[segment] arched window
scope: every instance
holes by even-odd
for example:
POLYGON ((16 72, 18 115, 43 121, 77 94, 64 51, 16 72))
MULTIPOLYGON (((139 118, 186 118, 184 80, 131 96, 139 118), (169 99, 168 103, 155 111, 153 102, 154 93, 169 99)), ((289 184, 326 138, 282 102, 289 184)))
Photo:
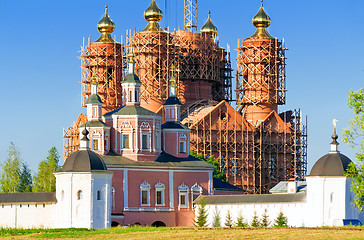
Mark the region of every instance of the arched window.
POLYGON ((77 193, 77 200, 81 200, 83 198, 83 194, 82 190, 79 190, 77 193))
POLYGON ((61 195, 61 201, 64 201, 64 190, 62 190, 61 195))
POLYGON ((159 182, 155 185, 155 205, 158 206, 163 206, 165 205, 164 200, 165 192, 164 194, 165 190, 165 185, 163 183, 159 182))
POLYGON ((101 191, 99 189, 97 192, 97 200, 101 200, 101 191))
POLYGON ((188 196, 189 190, 188 186, 183 183, 178 187, 179 199, 179 209, 188 209, 189 204, 188 201, 188 196))
POLYGON ((150 184, 145 181, 140 185, 140 200, 141 206, 149 206, 150 204, 150 184))
POLYGON ((195 184, 191 187, 191 202, 192 204, 194 200, 200 195, 201 195, 203 190, 201 186, 200 187, 197 183, 195 184))
POLYGON ((186 134, 185 136, 184 134, 180 136, 179 139, 179 153, 181 153, 185 154, 187 151, 187 139, 186 134))

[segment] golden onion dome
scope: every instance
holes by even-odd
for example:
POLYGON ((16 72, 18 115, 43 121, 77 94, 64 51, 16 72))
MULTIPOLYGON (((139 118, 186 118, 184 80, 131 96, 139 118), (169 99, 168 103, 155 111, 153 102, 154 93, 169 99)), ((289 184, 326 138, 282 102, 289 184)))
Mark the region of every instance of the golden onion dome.
POLYGON ((208 18, 206 22, 202 27, 200 30, 201 33, 206 33, 210 34, 217 35, 218 31, 217 27, 212 23, 210 16, 210 10, 208 13, 208 18))
POLYGON ((163 15, 163 14, 161 10, 157 5, 155 1, 156 0, 152 0, 152 1, 149 7, 145 10, 144 15, 144 17, 148 22, 153 21, 159 22, 162 19, 163 15))
POLYGON ((275 38, 271 36, 266 29, 270 25, 271 21, 270 17, 268 15, 265 11, 263 7, 263 0, 261 0, 261 6, 257 14, 253 17, 252 21, 254 26, 257 28, 254 34, 250 37, 247 39, 273 39, 275 38))
POLYGON ((161 10, 157 5, 155 1, 156 0, 152 0, 152 1, 149 7, 145 10, 144 14, 144 18, 148 21, 148 25, 141 31, 144 32, 166 32, 159 26, 158 22, 162 19, 163 15, 162 11, 161 10))
POLYGON ((110 34, 114 31, 115 27, 115 25, 113 21, 110 18, 107 11, 107 6, 105 6, 105 12, 103 17, 99 22, 97 25, 97 27, 98 31, 102 34, 96 42, 114 42, 114 41, 110 34))

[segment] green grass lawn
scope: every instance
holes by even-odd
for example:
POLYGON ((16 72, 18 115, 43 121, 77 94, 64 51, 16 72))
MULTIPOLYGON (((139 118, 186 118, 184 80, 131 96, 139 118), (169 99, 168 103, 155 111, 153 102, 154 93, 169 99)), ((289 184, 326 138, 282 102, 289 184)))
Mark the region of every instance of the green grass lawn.
POLYGON ((125 228, 121 227, 117 227, 103 230, 73 229, 0 229, 0 238, 7 239, 55 239, 59 238, 66 239, 101 239, 105 240, 110 239, 200 239, 217 239, 221 240, 234 239, 311 239, 364 239, 364 227, 320 228, 179 228, 181 227, 173 228, 163 227, 159 228, 149 227, 131 227, 125 228))

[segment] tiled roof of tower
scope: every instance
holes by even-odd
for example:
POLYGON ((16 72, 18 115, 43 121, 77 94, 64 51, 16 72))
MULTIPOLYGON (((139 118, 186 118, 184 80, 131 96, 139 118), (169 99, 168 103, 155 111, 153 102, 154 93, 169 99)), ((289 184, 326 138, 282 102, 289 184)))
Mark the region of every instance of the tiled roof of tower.
POLYGON ((86 103, 84 104, 101 104, 104 102, 102 102, 100 97, 96 94, 91 94, 87 99, 86 103))

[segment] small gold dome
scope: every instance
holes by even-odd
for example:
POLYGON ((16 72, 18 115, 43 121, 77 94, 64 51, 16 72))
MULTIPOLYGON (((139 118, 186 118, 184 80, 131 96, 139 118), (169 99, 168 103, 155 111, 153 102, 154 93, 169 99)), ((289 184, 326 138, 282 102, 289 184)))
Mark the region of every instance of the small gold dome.
POLYGON ((253 17, 252 21, 253 25, 257 28, 256 32, 250 37, 248 38, 263 39, 273 39, 273 37, 267 32, 266 28, 270 26, 271 20, 267 13, 265 11, 263 5, 263 0, 261 0, 261 6, 257 14, 253 17))
POLYGON ((141 31, 144 32, 166 32, 159 26, 158 22, 162 19, 163 15, 162 11, 161 10, 157 5, 155 1, 156 0, 152 0, 152 1, 149 7, 145 10, 144 14, 144 18, 148 21, 148 25, 141 31))
POLYGON ((144 15, 144 17, 148 22, 153 21, 159 22, 162 19, 163 15, 163 14, 161 10, 157 5, 155 1, 156 0, 152 0, 152 1, 149 7, 145 10, 144 15))
POLYGON ((208 18, 206 22, 202 27, 200 30, 201 33, 205 33, 210 34, 216 36, 218 32, 218 30, 216 26, 212 23, 210 16, 210 10, 208 13, 208 18))
POLYGON ((107 6, 105 6, 105 12, 103 17, 99 22, 97 25, 97 27, 98 31, 102 34, 96 42, 114 42, 114 41, 110 34, 114 31, 115 27, 115 25, 113 21, 110 18, 107 11, 107 6))

